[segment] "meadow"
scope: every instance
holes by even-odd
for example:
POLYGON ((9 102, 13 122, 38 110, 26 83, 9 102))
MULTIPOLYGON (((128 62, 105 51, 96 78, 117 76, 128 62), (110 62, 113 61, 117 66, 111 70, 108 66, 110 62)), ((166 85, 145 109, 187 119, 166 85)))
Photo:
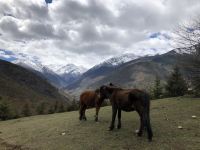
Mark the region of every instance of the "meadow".
POLYGON ((151 122, 154 135, 152 143, 147 141, 146 133, 141 137, 137 137, 135 131, 139 126, 139 118, 136 112, 122 112, 122 127, 120 130, 116 129, 112 131, 108 131, 111 119, 111 107, 108 106, 101 108, 99 116, 99 122, 94 122, 94 109, 89 109, 86 113, 88 121, 78 121, 79 116, 78 111, 59 113, 48 115, 40 115, 5 121, 0 121, 0 150, 6 150, 13 149, 18 150, 20 149, 43 150, 108 150, 112 149, 117 150, 133 150, 131 149, 142 150, 195 150, 200 149, 200 99, 198 98, 176 97, 178 98, 170 98, 151 101, 151 122), (182 126, 182 129, 178 129, 178 126, 182 126), (195 114, 196 118, 192 118, 195 114))

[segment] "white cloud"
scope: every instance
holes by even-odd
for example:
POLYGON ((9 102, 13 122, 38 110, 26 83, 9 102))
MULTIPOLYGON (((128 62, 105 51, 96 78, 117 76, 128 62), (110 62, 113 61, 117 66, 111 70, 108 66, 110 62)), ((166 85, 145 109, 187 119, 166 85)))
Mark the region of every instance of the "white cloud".
POLYGON ((43 64, 52 65, 58 64, 62 66, 68 63, 73 63, 77 65, 82 65, 86 67, 90 67, 100 62, 105 59, 115 55, 129 52, 141 55, 163 53, 171 49, 172 40, 173 35, 170 31, 179 23, 197 15, 200 8, 199 0, 156 0, 152 1, 146 0, 131 0, 127 1, 119 0, 62 0, 55 0, 50 4, 46 5, 45 0, 17 0, 8 0, 6 1, 0 1, 0 48, 11 50, 16 53, 23 53, 32 57, 36 56, 43 64), (154 38, 150 38, 150 35, 158 33, 160 34, 154 38))

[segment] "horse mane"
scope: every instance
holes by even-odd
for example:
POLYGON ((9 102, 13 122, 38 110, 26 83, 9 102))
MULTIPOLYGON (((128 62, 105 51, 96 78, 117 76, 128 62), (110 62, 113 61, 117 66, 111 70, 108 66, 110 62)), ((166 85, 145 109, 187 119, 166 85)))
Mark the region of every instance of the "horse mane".
POLYGON ((109 89, 107 90, 114 92, 112 91, 124 90, 122 88, 114 86, 105 86, 109 89))

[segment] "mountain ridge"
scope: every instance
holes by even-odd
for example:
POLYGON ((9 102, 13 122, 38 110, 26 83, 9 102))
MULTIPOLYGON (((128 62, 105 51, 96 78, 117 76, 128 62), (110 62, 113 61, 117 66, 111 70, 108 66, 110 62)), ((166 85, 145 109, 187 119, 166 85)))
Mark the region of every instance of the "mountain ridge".
POLYGON ((84 73, 80 78, 80 79, 65 88, 65 90, 72 93, 73 94, 79 93, 83 90, 85 89, 96 88, 102 85, 110 82, 114 82, 114 83, 124 87, 128 87, 147 88, 147 86, 151 86, 154 81, 155 77, 155 76, 159 76, 163 82, 164 82, 169 75, 172 70, 174 65, 178 64, 181 68, 182 69, 184 74, 186 74, 186 71, 184 71, 183 67, 182 67, 189 54, 183 54, 179 53, 174 50, 173 50, 163 54, 157 55, 140 57, 136 59, 120 64, 122 65, 116 66, 102 66, 96 69, 91 69, 84 73), (176 60, 178 60, 179 58, 180 62, 176 60))

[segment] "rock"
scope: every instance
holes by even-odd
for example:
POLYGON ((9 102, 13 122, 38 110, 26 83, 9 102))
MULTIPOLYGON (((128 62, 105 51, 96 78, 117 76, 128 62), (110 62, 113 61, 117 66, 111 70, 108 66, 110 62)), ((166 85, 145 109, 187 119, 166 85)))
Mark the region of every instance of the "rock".
POLYGON ((178 126, 178 129, 183 129, 183 127, 182 126, 178 126))
POLYGON ((191 117, 194 118, 194 119, 198 117, 194 115, 191 117))
POLYGON ((62 133, 61 134, 61 135, 65 135, 67 133, 64 132, 62 133))
POLYGON ((139 134, 139 130, 135 130, 136 135, 138 132, 139 134))

